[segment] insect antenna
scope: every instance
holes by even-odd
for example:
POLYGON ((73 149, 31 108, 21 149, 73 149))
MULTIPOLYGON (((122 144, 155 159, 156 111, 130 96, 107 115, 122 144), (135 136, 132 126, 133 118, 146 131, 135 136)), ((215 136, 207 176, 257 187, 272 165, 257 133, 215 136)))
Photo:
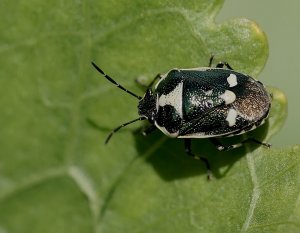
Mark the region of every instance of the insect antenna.
POLYGON ((128 122, 124 123, 113 130, 112 131, 107 137, 105 141, 105 144, 107 144, 113 135, 115 133, 122 128, 137 121, 141 121, 147 119, 144 117, 139 117, 139 118, 132 120, 128 122))
POLYGON ((107 79, 119 88, 133 96, 140 100, 143 98, 139 96, 130 91, 122 86, 111 78, 111 77, 104 73, 104 71, 102 71, 93 61, 92 64, 96 70, 100 73, 107 79))

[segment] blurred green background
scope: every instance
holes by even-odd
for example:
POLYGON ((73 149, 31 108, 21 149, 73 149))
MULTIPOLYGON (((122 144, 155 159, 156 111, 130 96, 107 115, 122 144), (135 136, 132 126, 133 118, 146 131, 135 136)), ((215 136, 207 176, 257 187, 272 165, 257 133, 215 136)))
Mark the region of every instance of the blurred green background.
POLYGON ((282 1, 240 0, 226 0, 223 8, 217 18, 218 22, 234 17, 245 17, 258 23, 267 35, 269 43, 269 58, 263 72, 259 75, 259 79, 268 85, 274 86, 282 90, 286 94, 288 101, 288 117, 285 124, 280 133, 273 137, 271 141, 273 147, 280 147, 286 145, 293 145, 299 143, 299 139, 300 123, 299 124, 300 108, 299 102, 300 72, 299 58, 300 48, 300 26, 299 28, 300 16, 299 12, 300 6, 300 1, 296 0, 282 1))

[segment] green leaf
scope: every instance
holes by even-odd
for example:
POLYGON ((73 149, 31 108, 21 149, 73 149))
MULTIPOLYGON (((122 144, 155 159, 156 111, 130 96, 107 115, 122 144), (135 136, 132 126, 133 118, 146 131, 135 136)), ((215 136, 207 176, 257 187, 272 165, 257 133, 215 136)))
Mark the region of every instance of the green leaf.
MULTIPOLYGON (((169 139, 157 132, 145 138, 136 133, 138 125, 127 127, 114 136, 108 146, 103 145, 107 133, 121 122, 137 117, 136 100, 109 83, 96 72, 90 64, 92 60, 123 85, 135 92, 143 95, 133 80, 143 77, 150 81, 158 72, 165 72, 174 67, 186 67, 207 66, 210 55, 215 54, 215 62, 222 60, 227 61, 237 70, 256 77, 263 68, 268 55, 267 39, 261 29, 253 22, 246 19, 234 19, 217 24, 214 20, 224 1, 159 1, 59 1, 43 2, 34 0, 15 3, 7 1, 2 2, 0 27, 1 31, 0 84, 1 91, 0 178, 0 232, 141 232, 299 232, 299 170, 300 148, 270 149, 248 145, 229 153, 219 153, 205 140, 194 140, 193 151, 207 156, 213 168, 214 179, 208 183, 205 178, 206 172, 202 163, 191 159, 184 155, 182 141, 175 139, 169 139), (98 127, 92 127, 91 120, 98 127)), ((273 103, 269 121, 251 134, 265 141, 280 130, 286 116, 286 101, 284 93, 272 87, 273 103)), ((240 138, 223 140, 227 144, 240 138)))

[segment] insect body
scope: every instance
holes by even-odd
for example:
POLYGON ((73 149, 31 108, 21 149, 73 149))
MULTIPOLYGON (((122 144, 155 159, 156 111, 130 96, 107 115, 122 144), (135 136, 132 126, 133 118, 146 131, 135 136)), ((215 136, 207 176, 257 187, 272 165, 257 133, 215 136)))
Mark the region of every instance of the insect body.
POLYGON ((145 130, 144 134, 147 134, 157 128, 169 137, 180 138, 185 138, 185 149, 187 154, 204 161, 209 172, 210 167, 206 158, 197 156, 191 152, 191 138, 209 138, 216 146, 218 150, 229 150, 241 146, 243 143, 251 141, 268 147, 271 145, 252 139, 248 139, 240 143, 228 146, 222 145, 216 138, 237 135, 254 129, 262 124, 268 115, 271 104, 271 97, 264 87, 262 83, 254 79, 249 76, 235 71, 226 63, 220 63, 214 68, 210 67, 213 59, 211 56, 209 67, 205 67, 189 69, 173 69, 163 75, 158 74, 148 87, 145 95, 141 97, 129 91, 117 83, 92 62, 94 67, 110 81, 125 91, 139 99, 138 110, 140 117, 132 121, 126 123, 114 129, 108 137, 106 143, 116 131, 127 125, 139 120, 147 120, 151 123, 151 127, 145 130), (154 88, 151 87, 159 79, 154 88))
POLYGON ((243 131, 248 131, 260 125, 265 118, 267 117, 271 100, 269 95, 261 83, 248 76, 227 69, 211 68, 200 68, 198 69, 173 69, 163 76, 156 86, 153 92, 149 89, 144 97, 139 104, 139 114, 143 117, 147 119, 168 136, 182 138, 203 138, 224 136, 241 133, 243 131))

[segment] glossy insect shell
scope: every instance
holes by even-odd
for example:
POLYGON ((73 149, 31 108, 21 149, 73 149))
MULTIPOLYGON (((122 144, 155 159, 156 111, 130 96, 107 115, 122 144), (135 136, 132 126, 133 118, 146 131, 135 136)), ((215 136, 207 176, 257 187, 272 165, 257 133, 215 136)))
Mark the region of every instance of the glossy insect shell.
POLYGON ((262 83, 245 74, 239 73, 229 69, 217 68, 197 68, 193 69, 174 69, 163 75, 156 85, 153 91, 149 89, 139 104, 139 114, 145 117, 166 135, 171 137, 186 138, 202 138, 228 136, 244 133, 261 125, 267 117, 271 104, 271 98, 262 83))

